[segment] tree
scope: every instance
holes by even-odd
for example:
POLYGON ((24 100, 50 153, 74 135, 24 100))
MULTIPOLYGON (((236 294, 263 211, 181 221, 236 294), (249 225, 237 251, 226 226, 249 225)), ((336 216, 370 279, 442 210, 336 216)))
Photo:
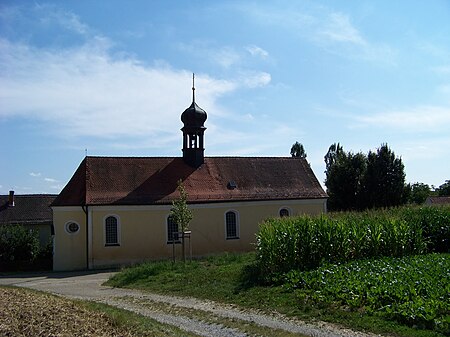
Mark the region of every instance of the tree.
POLYGON ((404 166, 401 159, 396 157, 393 151, 391 151, 387 144, 382 144, 380 148, 375 152, 369 151, 367 158, 367 167, 363 182, 364 207, 369 208, 389 207, 401 205, 404 200, 405 180, 404 166))
POLYGON ((329 197, 328 202, 328 208, 331 210, 341 210, 360 209, 360 204, 361 184, 366 168, 366 158, 364 154, 360 153, 345 153, 339 144, 332 144, 325 157, 326 169, 326 178, 325 183, 329 197))
POLYGON ((292 146, 291 149, 290 153, 292 157, 301 158, 305 159, 307 156, 307 154, 302 144, 296 141, 292 146))
POLYGON ((444 184, 440 185, 437 190, 439 196, 450 196, 450 180, 446 180, 444 184))
POLYGON ((406 188, 410 187, 410 192, 408 197, 407 199, 409 203, 422 204, 424 203, 426 199, 431 193, 431 189, 429 185, 422 183, 415 183, 409 186, 409 183, 406 188))
POLYGON ((172 204, 172 208, 170 212, 170 215, 178 226, 179 226, 179 230, 183 233, 182 236, 182 258, 185 263, 185 259, 186 261, 185 254, 185 239, 184 232, 188 229, 190 221, 192 220, 193 216, 192 210, 188 208, 187 203, 188 194, 185 190, 184 186, 181 179, 177 183, 177 189, 180 195, 179 198, 175 199, 172 204))
POLYGON ((386 144, 382 144, 380 148, 375 152, 369 151, 367 156, 360 152, 355 154, 350 152, 345 152, 339 143, 333 143, 324 158, 326 166, 326 178, 325 183, 329 197, 328 202, 328 208, 331 210, 342 210, 361 209, 379 207, 387 207, 400 205, 406 202, 408 195, 406 192, 411 193, 411 185, 405 186, 405 178, 404 167, 401 159, 396 157, 386 144))

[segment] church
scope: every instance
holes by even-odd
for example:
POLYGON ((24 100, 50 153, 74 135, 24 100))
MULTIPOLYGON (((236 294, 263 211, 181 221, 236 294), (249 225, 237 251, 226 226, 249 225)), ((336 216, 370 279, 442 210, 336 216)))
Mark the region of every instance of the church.
POLYGON ((194 215, 189 227, 189 251, 195 257, 227 252, 241 252, 254 250, 259 223, 270 217, 294 216, 304 214, 318 214, 326 212, 327 196, 306 160, 301 158, 283 157, 205 157, 205 125, 207 113, 196 104, 194 87, 192 103, 181 115, 183 147, 181 157, 106 157, 86 156, 70 180, 52 204, 54 231, 54 248, 53 269, 59 271, 105 268, 131 264, 149 260, 172 258, 174 251, 179 252, 181 247, 177 233, 179 229, 170 216, 173 200, 179 198, 177 183, 180 179, 188 195, 188 204, 194 215))

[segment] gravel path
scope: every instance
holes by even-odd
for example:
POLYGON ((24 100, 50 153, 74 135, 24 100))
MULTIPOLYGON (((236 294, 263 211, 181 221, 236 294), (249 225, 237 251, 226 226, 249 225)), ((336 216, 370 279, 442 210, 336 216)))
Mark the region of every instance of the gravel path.
POLYGON ((44 275, 32 275, 20 277, 0 277, 0 285, 11 285, 35 289, 71 298, 101 302, 135 312, 154 319, 160 322, 176 326, 184 330, 203 336, 234 337, 248 336, 243 332, 217 324, 213 324, 183 315, 183 310, 196 310, 204 312, 211 316, 249 322, 272 329, 284 330, 296 334, 318 337, 372 337, 377 335, 351 331, 347 329, 343 329, 328 323, 320 322, 316 324, 302 322, 302 321, 288 318, 279 314, 268 315, 257 311, 247 309, 243 310, 231 305, 227 305, 211 301, 180 297, 159 295, 142 291, 108 287, 101 285, 113 274, 109 272, 100 272, 96 273, 51 273, 44 275), (181 309, 176 313, 166 312, 153 304, 158 303, 181 309))

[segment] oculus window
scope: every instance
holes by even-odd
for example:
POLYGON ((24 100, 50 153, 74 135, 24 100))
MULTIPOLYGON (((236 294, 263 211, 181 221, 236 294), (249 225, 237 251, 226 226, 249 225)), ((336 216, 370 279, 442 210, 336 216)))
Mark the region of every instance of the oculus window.
POLYGON ((79 224, 75 222, 71 221, 67 223, 66 222, 65 229, 68 234, 75 234, 79 232, 80 228, 79 224))
POLYGON ((281 208, 279 211, 279 216, 282 217, 286 217, 290 216, 290 210, 287 208, 281 208))

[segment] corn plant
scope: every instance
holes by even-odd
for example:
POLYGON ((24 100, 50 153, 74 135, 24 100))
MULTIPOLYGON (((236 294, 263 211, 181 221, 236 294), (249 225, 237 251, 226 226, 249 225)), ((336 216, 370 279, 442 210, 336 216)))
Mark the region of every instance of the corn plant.
POLYGON ((397 257, 436 251, 447 252, 450 234, 450 208, 400 208, 388 210, 372 211, 358 213, 345 213, 316 216, 318 217, 303 216, 294 218, 270 219, 261 225, 257 238, 257 258, 264 275, 271 277, 285 273, 291 270, 308 270, 316 268, 325 263, 339 263, 357 259, 388 256, 397 257))

